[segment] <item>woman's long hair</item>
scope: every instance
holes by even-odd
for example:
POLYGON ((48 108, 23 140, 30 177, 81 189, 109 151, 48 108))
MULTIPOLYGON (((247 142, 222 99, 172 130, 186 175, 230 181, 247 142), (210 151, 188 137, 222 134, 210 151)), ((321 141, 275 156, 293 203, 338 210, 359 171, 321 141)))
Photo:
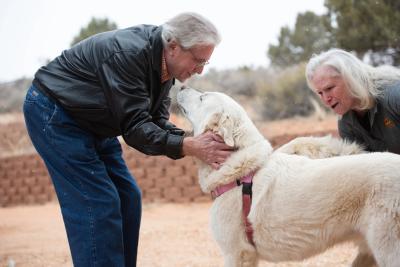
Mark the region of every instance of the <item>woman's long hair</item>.
POLYGON ((385 65, 386 66, 373 67, 363 62, 349 52, 339 49, 332 49, 317 55, 313 55, 306 66, 306 77, 308 85, 311 89, 315 91, 311 82, 313 78, 316 69, 321 66, 328 66, 335 70, 340 77, 342 77, 349 91, 360 103, 358 108, 362 110, 371 108, 374 104, 377 97, 381 95, 385 86, 400 80, 400 70, 394 67, 385 65))

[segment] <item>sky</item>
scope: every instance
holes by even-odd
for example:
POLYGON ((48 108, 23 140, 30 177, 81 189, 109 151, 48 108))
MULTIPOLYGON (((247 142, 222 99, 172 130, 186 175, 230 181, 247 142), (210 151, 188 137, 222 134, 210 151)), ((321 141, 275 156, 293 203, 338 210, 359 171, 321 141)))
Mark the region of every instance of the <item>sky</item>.
POLYGON ((160 25, 178 13, 189 11, 198 13, 206 17, 216 25, 222 35, 222 42, 215 50, 207 68, 214 68, 218 70, 240 67, 245 65, 251 67, 268 66, 269 62, 266 54, 269 44, 277 44, 277 40, 281 27, 288 26, 293 29, 297 14, 308 10, 320 15, 326 11, 322 0, 280 0, 276 1, 265 0, 159 0, 36 0, 0 0, 0 82, 7 82, 23 77, 32 77, 38 68, 48 60, 57 57, 61 52, 69 47, 72 40, 79 32, 82 27, 86 26, 92 17, 101 18, 107 18, 121 28, 142 24, 160 25))

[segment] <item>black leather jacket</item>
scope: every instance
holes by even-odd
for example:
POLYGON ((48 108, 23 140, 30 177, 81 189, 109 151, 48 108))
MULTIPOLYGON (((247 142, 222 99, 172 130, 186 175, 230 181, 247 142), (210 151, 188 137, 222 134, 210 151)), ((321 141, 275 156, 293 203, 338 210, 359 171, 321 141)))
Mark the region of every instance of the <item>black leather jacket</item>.
POLYGON ((163 47, 161 37, 161 27, 149 25, 140 25, 134 27, 97 34, 79 43, 65 51, 46 66, 39 69, 35 74, 34 85, 58 102, 66 111, 83 129, 87 130, 100 137, 111 137, 122 135, 127 144, 146 154, 153 155, 165 155, 173 159, 182 158, 183 131, 179 131, 172 123, 168 122, 170 99, 168 95, 174 81, 173 79, 161 84, 161 64, 163 47))

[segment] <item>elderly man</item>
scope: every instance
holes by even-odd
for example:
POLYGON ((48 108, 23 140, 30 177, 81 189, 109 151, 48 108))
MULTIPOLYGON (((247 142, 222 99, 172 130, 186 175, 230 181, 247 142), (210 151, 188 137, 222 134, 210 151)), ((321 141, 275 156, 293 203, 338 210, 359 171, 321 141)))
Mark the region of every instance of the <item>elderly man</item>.
POLYGON ((194 13, 182 13, 160 26, 142 25, 95 35, 77 44, 37 71, 33 84, 28 91, 24 105, 24 113, 28 132, 35 147, 45 162, 55 187, 64 220, 74 266, 136 266, 137 248, 141 215, 141 192, 123 160, 121 146, 116 136, 122 135, 127 144, 148 155, 164 155, 177 160, 185 155, 197 157, 215 168, 229 156, 232 148, 223 143, 221 138, 209 132, 197 137, 183 137, 183 131, 168 121, 170 100, 168 94, 176 78, 182 82, 194 74, 201 74, 220 39, 219 33, 213 24, 203 17, 194 13))

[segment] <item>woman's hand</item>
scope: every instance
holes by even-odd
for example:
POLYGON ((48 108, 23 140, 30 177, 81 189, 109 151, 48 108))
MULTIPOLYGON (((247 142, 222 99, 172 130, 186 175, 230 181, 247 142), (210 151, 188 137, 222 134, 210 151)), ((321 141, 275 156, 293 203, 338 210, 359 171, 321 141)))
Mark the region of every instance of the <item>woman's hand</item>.
POLYGON ((229 146, 225 144, 223 139, 219 135, 215 134, 210 131, 208 131, 196 137, 188 137, 184 138, 183 145, 183 154, 189 156, 194 156, 206 163, 215 169, 218 169, 223 162, 229 157, 234 150, 234 147, 229 146))

